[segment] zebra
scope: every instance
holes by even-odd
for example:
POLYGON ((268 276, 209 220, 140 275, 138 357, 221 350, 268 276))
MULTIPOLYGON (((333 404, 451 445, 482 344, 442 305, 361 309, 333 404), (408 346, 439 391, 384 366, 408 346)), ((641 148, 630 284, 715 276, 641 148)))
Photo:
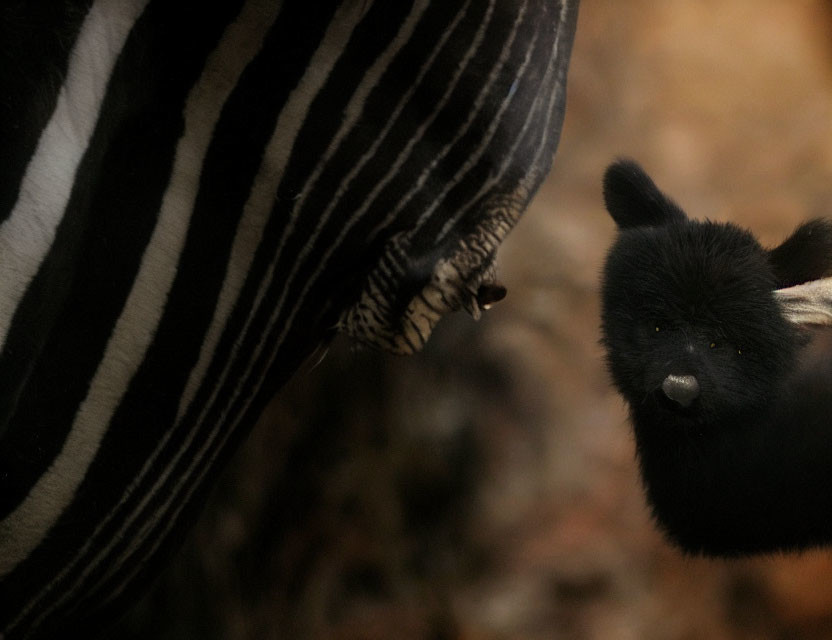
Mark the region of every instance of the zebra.
POLYGON ((442 315, 464 308, 475 317, 503 292, 494 282, 494 254, 549 170, 564 118, 566 75, 577 20, 578 0, 272 0, 224 0, 212 3, 162 0, 44 0, 0 5, 0 371, 0 636, 7 640, 99 631, 121 614, 176 549, 223 465, 272 396, 310 354, 339 331, 366 345, 404 354, 419 350, 442 315))

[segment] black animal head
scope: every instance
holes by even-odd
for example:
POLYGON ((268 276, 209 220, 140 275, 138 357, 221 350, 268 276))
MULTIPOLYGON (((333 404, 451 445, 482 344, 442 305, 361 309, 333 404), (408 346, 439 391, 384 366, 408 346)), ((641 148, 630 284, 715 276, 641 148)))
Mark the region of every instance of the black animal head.
POLYGON ((732 224, 692 220, 657 188, 645 172, 632 161, 621 161, 609 166, 604 179, 604 195, 607 208, 620 229, 619 237, 607 256, 602 286, 602 328, 608 363, 614 382, 631 407, 636 424, 656 427, 725 425, 765 409, 779 381, 790 368, 801 341, 798 331, 784 319, 773 296, 774 289, 827 275, 832 254, 832 226, 819 220, 800 227, 791 238, 774 250, 765 250, 750 233, 732 224))

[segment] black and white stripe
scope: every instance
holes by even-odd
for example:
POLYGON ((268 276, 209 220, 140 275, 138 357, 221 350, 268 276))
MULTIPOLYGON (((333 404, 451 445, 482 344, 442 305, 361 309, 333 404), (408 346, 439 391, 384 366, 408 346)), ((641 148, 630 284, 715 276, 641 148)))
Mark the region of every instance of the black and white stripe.
POLYGON ((336 325, 368 342, 391 346, 376 325, 401 324, 400 344, 418 345, 430 332, 414 320, 436 295, 447 302, 485 277, 497 245, 527 203, 552 161, 563 116, 565 74, 577 10, 577 0, 355 0, 313 3, 299 0, 230 0, 212 3, 158 0, 95 0, 86 2, 10 3, 0 8, 0 144, 0 242, 0 628, 7 638, 46 636, 66 625, 95 630, 121 609, 177 544, 214 476, 275 391, 336 325))

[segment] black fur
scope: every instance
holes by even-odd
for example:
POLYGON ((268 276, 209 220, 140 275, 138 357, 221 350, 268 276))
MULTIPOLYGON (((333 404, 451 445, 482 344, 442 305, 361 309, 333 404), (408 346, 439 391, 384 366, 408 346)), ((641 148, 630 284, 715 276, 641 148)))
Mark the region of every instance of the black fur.
POLYGON ((778 248, 766 251, 750 233, 732 224, 690 220, 679 207, 662 194, 639 166, 627 160, 610 165, 604 179, 604 200, 621 233, 607 256, 602 285, 602 329, 608 364, 615 385, 629 404, 643 481, 656 518, 672 540, 688 551, 727 555, 802 548, 832 541, 832 368, 828 359, 807 365, 808 336, 785 321, 772 295, 775 289, 828 275, 832 266, 832 223, 816 220, 802 226, 778 248), (672 400, 674 376, 695 377, 695 399, 682 403, 672 400))

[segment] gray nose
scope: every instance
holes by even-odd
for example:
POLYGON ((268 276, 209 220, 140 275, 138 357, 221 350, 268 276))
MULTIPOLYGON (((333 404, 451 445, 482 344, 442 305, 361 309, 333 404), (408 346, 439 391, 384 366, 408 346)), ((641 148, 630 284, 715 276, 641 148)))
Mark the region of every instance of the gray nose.
POLYGON ((691 375, 671 375, 666 377, 661 386, 662 390, 667 397, 684 407, 689 407, 692 402, 698 397, 700 389, 697 379, 691 375))

